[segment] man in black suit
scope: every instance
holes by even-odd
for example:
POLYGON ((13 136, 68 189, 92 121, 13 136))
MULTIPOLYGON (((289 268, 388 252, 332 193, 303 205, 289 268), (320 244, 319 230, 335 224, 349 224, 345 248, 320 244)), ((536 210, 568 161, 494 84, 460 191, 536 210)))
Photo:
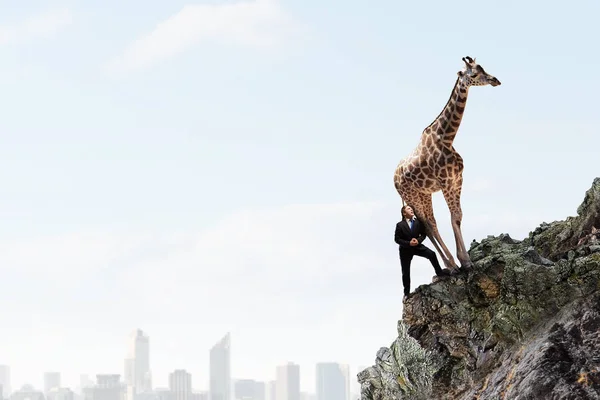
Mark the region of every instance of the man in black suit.
POLYGON ((437 276, 447 276, 452 275, 448 269, 442 269, 439 263, 436 253, 421 243, 426 239, 426 233, 424 227, 417 219, 411 206, 405 205, 401 210, 403 218, 396 226, 395 233, 395 241, 399 246, 399 251, 402 273, 402 278, 405 298, 410 295, 410 267, 412 259, 415 255, 426 258, 431 262, 437 276))

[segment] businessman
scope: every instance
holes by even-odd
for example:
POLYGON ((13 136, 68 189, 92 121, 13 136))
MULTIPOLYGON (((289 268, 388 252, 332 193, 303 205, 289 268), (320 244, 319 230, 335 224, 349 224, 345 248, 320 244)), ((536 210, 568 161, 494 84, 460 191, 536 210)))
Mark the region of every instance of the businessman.
POLYGON ((436 253, 422 243, 426 238, 426 234, 424 226, 417 219, 411 206, 405 205, 401 210, 403 219, 397 223, 395 231, 395 241, 399 246, 399 252, 401 267, 404 292, 405 298, 410 297, 410 266, 414 255, 428 259, 431 263, 437 276, 451 276, 449 269, 442 269, 438 261, 436 253))

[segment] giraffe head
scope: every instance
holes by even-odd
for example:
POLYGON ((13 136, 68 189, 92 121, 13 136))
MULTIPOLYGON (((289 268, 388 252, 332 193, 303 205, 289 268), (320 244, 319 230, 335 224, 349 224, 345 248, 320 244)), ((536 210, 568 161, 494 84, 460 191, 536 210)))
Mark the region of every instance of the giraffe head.
POLYGON ((465 85, 470 86, 486 86, 484 85, 498 86, 502 83, 495 77, 487 73, 480 65, 476 63, 475 59, 468 56, 462 58, 465 64, 465 68, 457 73, 460 78, 461 78, 465 85))

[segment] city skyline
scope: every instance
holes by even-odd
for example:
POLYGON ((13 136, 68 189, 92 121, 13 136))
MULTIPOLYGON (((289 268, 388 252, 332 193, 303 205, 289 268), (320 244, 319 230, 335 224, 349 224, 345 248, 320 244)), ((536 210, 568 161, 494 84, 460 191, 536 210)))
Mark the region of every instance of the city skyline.
MULTIPOLYGON (((15 386, 13 381, 10 377, 10 365, 4 365, 0 358, 0 387, 6 375, 9 379, 9 385, 4 389, 9 390, 12 384, 13 393, 26 386, 31 386, 47 395, 51 389, 60 388, 67 388, 77 392, 81 390, 83 377, 89 378, 88 384, 95 384, 95 375, 120 375, 120 381, 125 385, 133 387, 133 394, 140 394, 147 390, 153 390, 170 388, 175 381, 179 386, 189 384, 192 391, 211 393, 211 385, 210 374, 205 383, 199 383, 197 375, 195 380, 189 369, 184 367, 173 368, 168 374, 165 385, 152 385, 152 379, 146 381, 145 377, 150 376, 152 369, 149 362, 150 354, 150 335, 138 327, 127 335, 127 349, 123 371, 102 371, 79 373, 77 382, 66 383, 60 371, 44 371, 41 383, 36 384, 36 379, 31 379, 20 382, 15 386), (141 366, 142 372, 136 374, 136 366, 141 366), (136 390, 136 384, 144 385, 142 390, 136 390)), ((316 363, 308 375, 314 374, 315 384, 315 390, 311 391, 301 386, 299 379, 303 372, 307 374, 306 370, 302 371, 299 365, 291 361, 275 366, 273 376, 265 380, 258 379, 252 376, 240 377, 232 377, 228 375, 231 369, 230 360, 231 332, 226 332, 209 350, 209 363, 215 364, 216 369, 210 368, 211 373, 224 375, 225 379, 229 379, 229 392, 224 398, 219 395, 208 400, 234 400, 235 382, 252 381, 264 384, 266 393, 270 384, 276 384, 275 392, 290 400, 301 400, 297 398, 289 398, 285 393, 290 387, 289 379, 292 379, 292 392, 296 389, 298 394, 305 393, 313 395, 319 400, 319 394, 330 394, 327 390, 323 392, 323 376, 322 369, 327 370, 326 374, 331 374, 333 368, 344 376, 344 389, 348 397, 352 392, 351 388, 359 389, 359 385, 352 385, 353 378, 350 367, 346 364, 329 361, 321 361, 316 363), (280 386, 282 378, 284 383, 280 386)), ((223 385, 227 385, 227 381, 217 381, 215 385, 216 393, 222 393, 223 385)), ((339 385, 337 375, 333 380, 333 386, 339 385)), ((183 400, 176 397, 172 400, 183 400)), ((330 400, 337 400, 336 396, 330 400)))

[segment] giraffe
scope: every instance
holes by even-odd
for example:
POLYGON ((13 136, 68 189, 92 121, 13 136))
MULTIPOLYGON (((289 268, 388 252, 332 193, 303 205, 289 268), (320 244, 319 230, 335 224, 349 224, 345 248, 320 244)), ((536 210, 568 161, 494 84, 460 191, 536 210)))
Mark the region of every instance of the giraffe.
POLYGON ((472 57, 462 57, 465 67, 457 73, 458 77, 446 105, 437 117, 422 133, 419 144, 408 156, 399 162, 394 174, 394 185, 404 204, 411 205, 418 219, 424 222, 427 234, 441 257, 446 267, 454 273, 458 272, 459 268, 450 252, 440 236, 433 211, 432 194, 441 190, 451 215, 451 222, 456 244, 457 257, 461 264, 461 270, 471 269, 472 263, 467 252, 461 232, 462 212, 460 201, 463 181, 462 173, 464 168, 463 159, 452 146, 463 116, 470 86, 498 86, 502 83, 495 77, 489 74, 472 57))

